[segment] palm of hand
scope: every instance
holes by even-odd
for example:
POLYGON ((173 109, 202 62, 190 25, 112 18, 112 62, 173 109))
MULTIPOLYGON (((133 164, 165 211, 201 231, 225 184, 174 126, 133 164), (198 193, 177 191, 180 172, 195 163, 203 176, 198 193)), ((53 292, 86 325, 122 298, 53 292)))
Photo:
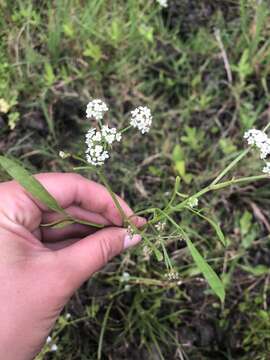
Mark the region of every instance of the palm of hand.
MULTIPOLYGON (((112 257, 122 251, 125 239, 130 242, 127 246, 133 246, 140 240, 139 236, 130 239, 125 229, 121 228, 122 220, 106 189, 100 185, 89 181, 80 176, 69 174, 41 174, 36 176, 69 214, 88 221, 104 224, 107 228, 97 231, 86 226, 75 224, 62 229, 55 229, 41 228, 40 224, 56 220, 60 215, 51 212, 25 192, 23 188, 14 181, 0 184, 0 280, 1 284, 0 297, 0 311, 1 321, 3 325, 0 330, 0 353, 10 354, 5 359, 15 359, 30 360, 40 350, 63 307, 73 293, 87 278, 101 267, 112 257), (14 341, 16 337, 16 347, 12 346, 14 341)), ((131 216, 133 211, 119 198, 121 205, 127 216, 131 216)), ((145 223, 143 219, 135 217, 133 221, 139 227, 145 223)))

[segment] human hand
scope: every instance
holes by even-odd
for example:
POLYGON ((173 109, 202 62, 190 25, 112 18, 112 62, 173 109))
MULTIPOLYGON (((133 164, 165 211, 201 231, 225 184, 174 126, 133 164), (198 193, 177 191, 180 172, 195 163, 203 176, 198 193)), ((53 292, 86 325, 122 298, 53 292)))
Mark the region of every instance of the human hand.
MULTIPOLYGON (((114 256, 118 254, 125 248, 136 245, 140 240, 140 235, 130 237, 126 229, 121 228, 122 219, 108 192, 103 186, 74 174, 49 173, 36 175, 36 177, 66 211, 76 218, 106 225, 104 229, 98 230, 79 224, 70 225, 62 229, 52 229, 40 226, 40 224, 52 222, 61 216, 52 212, 29 194, 15 181, 0 183, 0 317, 1 321, 0 332, 0 354, 5 354, 5 360, 30 360, 40 351, 46 339, 63 307, 77 288, 95 272, 103 266, 114 256)), ((129 218, 133 213, 124 201, 119 198, 119 203, 129 218)), ((132 221, 136 227, 143 226, 146 220, 133 216, 132 221)))

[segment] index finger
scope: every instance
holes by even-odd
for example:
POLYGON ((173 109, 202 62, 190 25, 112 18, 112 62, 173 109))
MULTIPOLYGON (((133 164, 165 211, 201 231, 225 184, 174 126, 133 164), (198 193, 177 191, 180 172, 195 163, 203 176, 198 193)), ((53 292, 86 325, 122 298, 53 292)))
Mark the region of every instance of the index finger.
MULTIPOLYGON (((121 226, 123 221, 122 217, 113 200, 108 190, 102 185, 87 179, 80 175, 69 173, 43 173, 35 175, 35 176, 47 190, 57 201, 61 207, 66 208, 72 205, 76 205, 86 210, 100 214, 110 221, 113 225, 121 226)), ((130 207, 126 203, 126 202, 116 195, 120 205, 127 217, 132 217, 134 214, 130 207)), ((144 221, 140 218, 134 218, 133 222, 135 222, 137 226, 142 226, 144 221)), ((48 210, 46 206, 38 202, 38 206, 43 210, 48 210)))

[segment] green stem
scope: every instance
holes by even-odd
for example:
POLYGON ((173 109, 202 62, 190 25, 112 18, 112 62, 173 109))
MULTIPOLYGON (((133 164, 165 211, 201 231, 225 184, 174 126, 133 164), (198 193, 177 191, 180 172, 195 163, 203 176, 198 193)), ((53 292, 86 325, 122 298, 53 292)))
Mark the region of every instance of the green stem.
MULTIPOLYGON (((203 195, 209 192, 219 190, 236 184, 247 183, 260 180, 270 179, 269 175, 256 175, 258 176, 242 177, 244 178, 233 179, 217 184, 212 183, 186 199, 176 206, 175 207, 171 207, 168 209, 166 209, 167 214, 180 211, 181 210, 188 205, 189 200, 192 198, 192 199, 196 198, 197 199, 203 195)), ((160 216, 148 222, 149 225, 158 222, 163 217, 161 216, 160 216)), ((147 212, 151 212, 149 210, 152 212, 157 211, 157 209, 149 209, 148 210, 147 212)))
POLYGON ((242 160, 242 159, 251 149, 251 147, 248 148, 242 152, 227 166, 217 177, 211 184, 212 185, 216 184, 217 183, 233 168, 238 162, 242 160))
POLYGON ((98 171, 98 174, 105 187, 106 187, 110 194, 120 214, 125 225, 127 224, 125 223, 130 223, 129 219, 128 219, 123 210, 115 194, 112 190, 106 178, 102 172, 103 171, 98 171))
POLYGON ((109 192, 113 200, 115 205, 117 208, 122 218, 125 227, 129 225, 132 230, 135 234, 140 234, 145 242, 155 253, 158 258, 158 251, 153 245, 150 241, 147 236, 145 236, 143 231, 138 230, 136 227, 131 221, 125 214, 117 198, 117 197, 111 188, 106 178, 102 172, 103 171, 98 171, 98 176, 99 174, 100 179, 106 188, 109 192))
POLYGON ((60 228, 62 223, 63 225, 68 222, 68 224, 77 223, 97 228, 102 228, 106 227, 102 224, 93 223, 85 220, 82 220, 74 218, 68 214, 66 213, 65 212, 66 217, 61 219, 59 219, 50 223, 42 224, 39 226, 45 227, 60 228))
POLYGON ((193 198, 198 198, 208 192, 213 191, 219 190, 227 187, 233 185, 241 183, 251 182, 259 180, 269 179, 269 175, 259 175, 255 176, 245 177, 237 179, 232 179, 219 184, 213 183, 212 183, 198 192, 188 198, 182 202, 177 206, 171 209, 178 209, 182 208, 187 205, 190 199, 193 198))
POLYGON ((121 135, 122 134, 127 131, 131 128, 133 127, 131 125, 121 130, 120 131, 121 135))

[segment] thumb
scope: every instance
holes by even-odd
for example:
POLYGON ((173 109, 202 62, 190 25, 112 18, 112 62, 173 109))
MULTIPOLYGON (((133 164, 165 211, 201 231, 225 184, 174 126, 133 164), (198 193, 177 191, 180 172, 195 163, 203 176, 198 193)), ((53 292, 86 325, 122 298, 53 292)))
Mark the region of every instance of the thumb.
POLYGON ((58 260, 61 265, 61 269, 68 278, 68 286, 70 286, 70 292, 74 291, 95 272, 101 268, 113 257, 121 253, 121 251, 137 244, 141 239, 140 234, 130 235, 127 229, 111 227, 99 231, 94 234, 90 235, 67 247, 58 251, 58 260))

